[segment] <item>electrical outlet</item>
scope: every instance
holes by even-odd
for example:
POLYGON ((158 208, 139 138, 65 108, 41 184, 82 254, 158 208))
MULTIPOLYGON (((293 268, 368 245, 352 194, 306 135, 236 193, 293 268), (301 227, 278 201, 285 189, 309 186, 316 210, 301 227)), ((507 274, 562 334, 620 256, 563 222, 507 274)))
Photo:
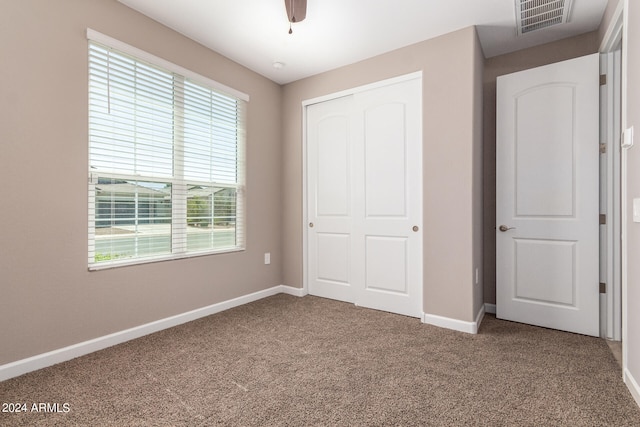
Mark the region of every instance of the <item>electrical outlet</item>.
POLYGON ((264 256, 264 263, 265 265, 269 265, 270 263, 270 253, 265 253, 264 256))

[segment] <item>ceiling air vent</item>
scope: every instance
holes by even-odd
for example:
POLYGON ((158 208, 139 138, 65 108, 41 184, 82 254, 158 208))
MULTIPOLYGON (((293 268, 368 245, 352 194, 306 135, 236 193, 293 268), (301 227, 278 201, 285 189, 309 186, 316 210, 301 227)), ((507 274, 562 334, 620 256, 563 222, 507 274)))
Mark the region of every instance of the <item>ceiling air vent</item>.
POLYGON ((572 0, 515 0, 516 8, 516 16, 518 35, 522 35, 537 30, 559 24, 568 23, 570 7, 572 0))

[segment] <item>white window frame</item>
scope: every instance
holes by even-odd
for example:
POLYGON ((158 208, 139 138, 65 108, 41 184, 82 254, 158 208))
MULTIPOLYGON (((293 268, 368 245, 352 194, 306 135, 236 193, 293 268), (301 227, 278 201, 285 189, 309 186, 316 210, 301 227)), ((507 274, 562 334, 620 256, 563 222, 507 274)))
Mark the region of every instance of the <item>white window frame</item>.
MULTIPOLYGON (((187 198, 187 185, 196 184, 211 186, 211 182, 199 182, 176 178, 180 174, 181 160, 175 158, 182 150, 174 146, 174 176, 170 178, 163 178, 159 181, 170 183, 172 187, 171 242, 171 253, 141 257, 131 257, 106 261, 95 262, 95 241, 96 187, 98 175, 92 171, 89 164, 88 188, 89 192, 88 203, 89 209, 88 240, 89 244, 88 259, 88 267, 90 271, 132 265, 194 257, 206 255, 244 251, 246 246, 245 185, 246 105, 243 110, 245 115, 243 119, 244 125, 240 130, 241 136, 237 143, 237 177, 235 186, 225 182, 224 187, 235 188, 237 194, 236 203, 236 245, 231 248, 213 249, 187 252, 186 241, 187 218, 186 214, 187 198)), ((250 98, 244 93, 205 77, 187 69, 91 29, 87 29, 87 39, 156 66, 183 78, 188 79, 213 91, 236 99, 248 103, 250 98)), ((114 173, 101 173, 101 177, 127 180, 154 181, 154 177, 114 173)), ((174 144, 181 144, 174 140, 174 144)))

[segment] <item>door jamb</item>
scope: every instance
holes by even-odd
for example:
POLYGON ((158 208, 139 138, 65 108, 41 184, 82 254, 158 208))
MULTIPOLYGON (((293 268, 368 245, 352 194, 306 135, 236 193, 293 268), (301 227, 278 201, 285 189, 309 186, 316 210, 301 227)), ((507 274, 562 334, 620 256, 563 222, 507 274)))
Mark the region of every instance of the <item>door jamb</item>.
POLYGON ((601 212, 606 215, 605 224, 601 224, 601 267, 601 279, 606 285, 606 293, 601 296, 601 337, 615 341, 621 341, 621 286, 620 253, 621 242, 620 235, 620 162, 620 129, 620 51, 619 44, 615 44, 612 51, 601 53, 601 73, 607 76, 606 85, 601 88, 601 137, 600 142, 606 146, 606 153, 600 164, 606 168, 600 172, 601 212), (604 193, 605 199, 601 199, 604 193))
MULTIPOLYGON (((626 373, 627 365, 627 318, 625 305, 627 298, 627 271, 626 227, 627 216, 626 187, 626 150, 621 148, 620 153, 619 173, 616 177, 620 180, 618 185, 620 206, 619 227, 614 229, 620 233, 615 235, 620 246, 619 258, 612 261, 620 267, 620 288, 621 293, 619 305, 614 306, 621 318, 622 358, 622 371, 626 373)), ((614 52, 619 44, 622 43, 619 92, 616 87, 616 95, 620 97, 614 102, 619 102, 620 110, 620 135, 627 125, 627 47, 628 9, 628 0, 619 0, 599 48, 600 53, 614 52)), ((620 145, 620 141, 614 142, 616 151, 620 145)))

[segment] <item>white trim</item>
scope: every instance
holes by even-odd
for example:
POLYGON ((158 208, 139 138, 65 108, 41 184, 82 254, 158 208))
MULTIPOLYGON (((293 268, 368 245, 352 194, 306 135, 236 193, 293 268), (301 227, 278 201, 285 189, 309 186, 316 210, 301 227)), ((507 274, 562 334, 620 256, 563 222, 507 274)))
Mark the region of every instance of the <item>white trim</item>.
POLYGON ((303 263, 302 269, 303 277, 303 289, 305 293, 309 293, 308 275, 308 222, 308 205, 307 186, 308 184, 307 173, 307 108, 303 100, 302 107, 302 183, 303 187, 302 202, 302 217, 303 245, 302 249, 303 263))
POLYGON ((228 254, 247 251, 245 247, 233 247, 233 248, 206 250, 198 252, 192 252, 174 253, 167 255, 160 255, 127 259, 120 261, 119 260, 88 264, 88 271, 92 272, 130 266, 161 262, 179 260, 187 258, 192 258, 220 254, 228 254))
MULTIPOLYGON (((621 182, 621 257, 622 315, 622 368, 624 373, 628 372, 628 332, 627 328, 628 320, 627 309, 628 305, 628 279, 627 269, 628 263, 627 238, 627 171, 627 149, 621 149, 621 172, 620 176, 621 182)), ((613 22, 622 21, 622 51, 621 84, 621 129, 624 131, 627 127, 627 93, 628 47, 628 12, 629 4, 628 0, 621 0, 616 11, 613 22), (620 12, 620 4, 622 4, 622 9, 620 12)), ((629 378, 633 379, 630 375, 629 378)))
POLYGON ((286 294, 299 297, 303 297, 307 295, 308 295, 308 293, 306 289, 302 288, 298 288, 285 285, 280 285, 280 292, 286 294))
MULTIPOLYGON (((301 106, 305 107, 322 102, 331 100, 382 87, 387 86, 406 81, 417 79, 422 79, 423 72, 421 71, 411 73, 387 79, 364 85, 329 94, 303 101, 301 106)), ((306 134, 303 134, 303 144, 306 145, 306 134)))
POLYGON ((640 386, 629 371, 626 368, 624 371, 623 379, 626 385, 639 407, 640 405, 640 386))
POLYGON ((189 78, 199 82, 209 87, 220 91, 224 93, 248 102, 250 99, 249 95, 204 76, 140 49, 89 28, 87 28, 87 39, 100 43, 133 56, 189 78))
MULTIPOLYGON (((601 239, 600 255, 601 269, 600 281, 607 284, 607 293, 600 296, 601 304, 601 314, 600 323, 601 337, 611 340, 621 341, 621 308, 620 249, 621 245, 620 236, 620 153, 618 141, 620 141, 620 89, 621 49, 617 50, 600 52, 601 65, 599 73, 608 75, 606 85, 600 87, 600 128, 601 142, 605 143, 607 147, 605 157, 600 156, 600 182, 601 196, 605 197, 601 202, 601 213, 606 214, 607 218, 606 224, 600 225, 601 239)), ((616 30, 617 41, 612 41, 606 45, 614 47, 619 46, 621 32, 616 30)))
POLYGON ((496 304, 485 303, 484 305, 485 313, 492 314, 496 314, 496 304))
POLYGON ((610 25, 604 35, 598 52, 611 52, 617 44, 618 40, 622 38, 623 25, 623 21, 621 18, 626 6, 624 0, 618 3, 610 21, 610 25))
MULTIPOLYGON (((620 260, 621 302, 620 300, 622 339, 622 365, 623 379, 640 407, 640 388, 628 370, 628 335, 627 326, 628 322, 627 307, 628 295, 627 291, 628 287, 627 270, 628 263, 627 246, 626 240, 628 235, 627 230, 627 149, 621 149, 620 154, 620 230, 620 260)), ((627 130, 627 96, 628 42, 628 16, 629 0, 620 0, 617 5, 604 36, 599 51, 603 52, 611 52, 621 40, 622 45, 622 59, 620 80, 620 123, 621 131, 627 130)), ((618 309, 616 300, 614 308, 618 309)))
POLYGON ((0 366, 0 382, 30 372, 60 363, 122 343, 156 332, 176 326, 258 300, 282 293, 297 296, 304 296, 302 289, 281 285, 239 297, 142 325, 93 339, 17 361, 6 364, 0 366))
POLYGON ((422 322, 423 323, 470 334, 477 334, 480 323, 485 313, 484 306, 482 306, 476 318, 476 321, 472 322, 464 321, 431 314, 423 313, 422 322))

